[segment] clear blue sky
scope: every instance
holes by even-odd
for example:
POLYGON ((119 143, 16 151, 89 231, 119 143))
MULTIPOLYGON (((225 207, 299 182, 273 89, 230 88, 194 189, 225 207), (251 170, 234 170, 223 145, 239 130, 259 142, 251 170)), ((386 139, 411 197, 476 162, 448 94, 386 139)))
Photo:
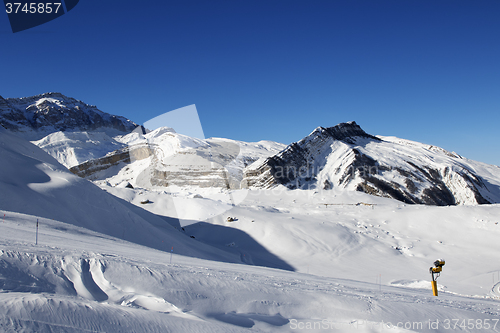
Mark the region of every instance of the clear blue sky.
POLYGON ((390 135, 440 146, 476 160, 500 166, 500 0, 324 0, 179 1, 125 0, 82 0, 73 10, 59 18, 41 26, 15 34, 11 32, 6 13, 0 16, 0 94, 4 97, 23 97, 54 90, 94 105, 106 112, 125 116, 140 124, 167 111, 196 103, 206 137, 216 136, 248 141, 265 139, 288 143, 299 140, 318 126, 327 127, 353 119, 370 134, 390 135))

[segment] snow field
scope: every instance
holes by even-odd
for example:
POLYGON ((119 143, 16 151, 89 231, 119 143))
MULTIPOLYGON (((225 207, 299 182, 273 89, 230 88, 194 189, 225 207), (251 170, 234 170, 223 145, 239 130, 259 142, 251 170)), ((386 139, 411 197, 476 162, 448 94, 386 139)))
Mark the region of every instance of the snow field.
POLYGON ((423 285, 430 290, 430 275, 427 270, 438 257, 448 260, 438 284, 445 290, 465 295, 491 296, 494 283, 499 281, 497 273, 493 282, 492 274, 500 270, 500 266, 496 264, 496 254, 500 249, 496 241, 500 232, 500 205, 438 207, 418 205, 406 205, 394 200, 370 196, 359 192, 339 191, 263 190, 245 190, 231 191, 224 195, 217 191, 200 190, 201 198, 195 198, 191 192, 174 192, 169 195, 178 200, 165 204, 160 198, 165 195, 141 189, 123 189, 103 187, 115 195, 136 204, 144 197, 152 198, 153 204, 142 206, 157 215, 173 216, 182 210, 191 211, 198 219, 189 220, 189 224, 182 225, 186 234, 205 244, 237 254, 249 262, 267 262, 266 266, 284 268, 329 277, 342 277, 369 282, 374 282, 380 274, 385 285, 399 280, 412 287, 423 285), (231 209, 221 214, 220 206, 229 204, 230 192, 233 197, 243 196, 244 200, 233 207, 224 206, 231 209), (226 216, 236 217, 237 221, 227 223, 226 216), (417 281, 429 281, 427 285, 417 281))
POLYGON ((56 221, 46 221, 40 232, 39 246, 33 245, 33 224, 34 216, 9 213, 9 217, 1 225, 0 245, 3 249, 0 253, 2 291, 0 306, 0 326, 5 331, 63 331, 67 332, 102 331, 158 332, 162 331, 219 332, 259 331, 266 332, 310 332, 309 327, 329 327, 330 331, 341 326, 341 331, 380 332, 387 330, 394 332, 445 332, 444 320, 455 318, 464 318, 482 321, 497 318, 499 310, 498 302, 492 299, 472 298, 445 293, 436 298, 430 295, 428 290, 404 288, 335 278, 331 278, 254 266, 207 261, 175 255, 172 264, 168 263, 169 253, 155 250, 92 232, 77 233, 84 230, 56 221), (406 330, 393 327, 389 325, 422 323, 422 328, 406 330), (429 321, 442 320, 441 330, 425 329, 429 321))

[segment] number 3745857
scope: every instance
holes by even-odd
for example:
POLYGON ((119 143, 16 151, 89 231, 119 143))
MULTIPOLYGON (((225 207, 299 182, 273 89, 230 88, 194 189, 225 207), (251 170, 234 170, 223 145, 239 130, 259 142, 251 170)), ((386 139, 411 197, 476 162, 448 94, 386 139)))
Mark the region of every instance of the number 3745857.
POLYGON ((34 14, 49 14, 53 13, 57 14, 61 7, 61 3, 46 3, 37 2, 33 3, 6 3, 6 10, 7 14, 29 13, 34 14))

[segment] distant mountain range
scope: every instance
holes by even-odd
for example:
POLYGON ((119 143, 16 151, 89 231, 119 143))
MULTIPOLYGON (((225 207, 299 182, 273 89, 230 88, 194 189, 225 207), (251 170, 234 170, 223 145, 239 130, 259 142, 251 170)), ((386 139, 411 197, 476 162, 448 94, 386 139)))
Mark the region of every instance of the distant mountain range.
POLYGON ((126 118, 105 113, 95 107, 57 93, 48 93, 25 98, 9 99, 0 98, 0 124, 7 129, 31 140, 76 174, 87 179, 117 185, 125 182, 147 189, 159 189, 171 186, 188 187, 213 187, 225 189, 283 187, 290 189, 342 190, 359 191, 374 195, 391 198, 410 204, 445 205, 500 203, 500 168, 467 159, 438 147, 397 138, 371 135, 362 130, 355 122, 343 123, 328 128, 318 127, 309 136, 288 146, 270 141, 251 143, 219 138, 201 140, 176 133, 174 128, 159 128, 149 132, 126 118))

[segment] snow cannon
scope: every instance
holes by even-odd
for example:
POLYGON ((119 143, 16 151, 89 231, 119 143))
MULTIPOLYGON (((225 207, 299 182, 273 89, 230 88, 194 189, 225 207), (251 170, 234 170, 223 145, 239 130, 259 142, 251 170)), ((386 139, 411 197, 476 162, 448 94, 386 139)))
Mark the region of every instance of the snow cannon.
POLYGON ((439 259, 434 262, 434 267, 429 267, 429 272, 431 273, 432 279, 431 283, 432 285, 433 294, 434 296, 438 296, 437 283, 437 279, 440 275, 442 268, 445 264, 445 260, 441 259, 439 259))

